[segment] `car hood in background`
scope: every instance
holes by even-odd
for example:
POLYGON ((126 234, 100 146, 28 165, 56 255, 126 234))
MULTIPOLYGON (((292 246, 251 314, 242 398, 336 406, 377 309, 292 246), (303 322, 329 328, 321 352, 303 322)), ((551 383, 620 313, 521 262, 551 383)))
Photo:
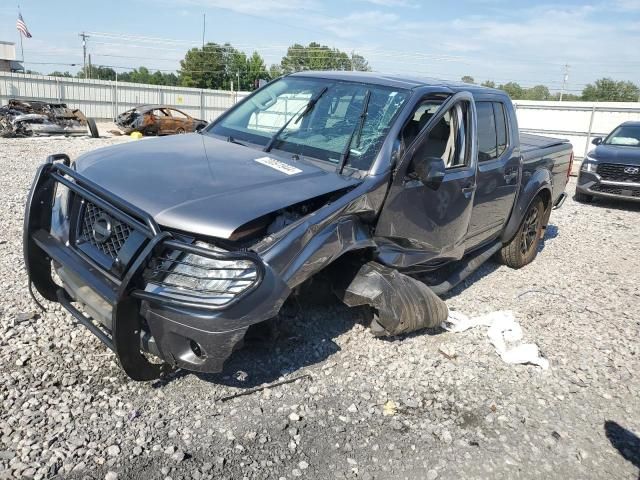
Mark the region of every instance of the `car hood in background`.
POLYGON ((594 159, 601 162, 605 162, 635 165, 640 165, 640 147, 634 147, 611 145, 605 145, 601 144, 589 153, 589 156, 594 159))
POLYGON ((190 134, 143 140, 99 149, 84 155, 77 160, 76 167, 80 173, 109 191, 152 215, 158 224, 173 229, 219 238, 229 238, 236 229, 250 221, 278 210, 315 197, 356 185, 360 180, 351 179, 303 162, 287 159, 201 134, 190 134))

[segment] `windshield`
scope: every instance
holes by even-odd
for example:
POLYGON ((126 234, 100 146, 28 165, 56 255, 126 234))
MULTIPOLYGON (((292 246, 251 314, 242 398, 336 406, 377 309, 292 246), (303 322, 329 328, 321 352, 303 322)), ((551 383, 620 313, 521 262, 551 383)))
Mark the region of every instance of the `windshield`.
POLYGON ((267 145, 275 134, 289 121, 273 143, 272 148, 301 156, 312 157, 338 165, 350 139, 350 149, 346 165, 361 170, 368 170, 379 150, 393 121, 408 97, 408 91, 381 86, 321 79, 297 77, 284 77, 261 90, 232 109, 224 118, 206 130, 211 133, 228 137, 237 142, 248 142, 262 146, 267 145), (318 102, 310 107, 309 102, 316 98, 318 102))
POLYGON ((607 137, 603 143, 608 145, 631 146, 637 147, 640 146, 640 125, 624 125, 617 128, 607 137))

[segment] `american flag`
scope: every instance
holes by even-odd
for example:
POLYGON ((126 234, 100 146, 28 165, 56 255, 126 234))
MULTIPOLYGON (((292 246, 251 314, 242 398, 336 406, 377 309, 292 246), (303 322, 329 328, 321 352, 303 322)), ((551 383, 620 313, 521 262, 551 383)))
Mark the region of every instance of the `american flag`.
POLYGON ((32 38, 32 36, 28 29, 26 24, 23 19, 22 15, 19 13, 18 19, 16 25, 17 30, 23 35, 27 38, 32 38))

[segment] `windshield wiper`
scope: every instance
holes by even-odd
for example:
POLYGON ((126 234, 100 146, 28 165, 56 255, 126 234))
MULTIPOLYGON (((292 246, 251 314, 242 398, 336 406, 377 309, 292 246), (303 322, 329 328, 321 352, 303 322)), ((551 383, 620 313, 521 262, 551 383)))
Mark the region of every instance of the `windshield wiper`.
POLYGON ((312 110, 318 101, 322 96, 328 90, 328 86, 325 86, 315 97, 311 98, 303 109, 300 114, 296 113, 289 119, 285 123, 271 138, 262 151, 268 152, 272 149, 275 143, 284 130, 285 130, 294 119, 297 119, 296 123, 298 122, 312 110))
POLYGON ((344 149, 341 155, 337 170, 341 175, 351 150, 351 145, 355 136, 357 139, 356 146, 359 146, 362 131, 368 110, 369 102, 371 95, 371 91, 367 89, 363 102, 363 107, 359 117, 358 123, 351 133, 344 149))

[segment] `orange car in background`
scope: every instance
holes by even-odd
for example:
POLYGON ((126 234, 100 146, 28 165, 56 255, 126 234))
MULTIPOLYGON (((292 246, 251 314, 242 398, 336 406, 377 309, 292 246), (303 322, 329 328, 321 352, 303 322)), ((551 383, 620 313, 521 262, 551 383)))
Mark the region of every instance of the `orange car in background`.
POLYGON ((200 119, 196 119, 176 108, 160 105, 142 105, 126 111, 118 116, 115 123, 126 135, 136 131, 146 135, 164 135, 181 134, 199 131, 207 125, 206 121, 200 119))

